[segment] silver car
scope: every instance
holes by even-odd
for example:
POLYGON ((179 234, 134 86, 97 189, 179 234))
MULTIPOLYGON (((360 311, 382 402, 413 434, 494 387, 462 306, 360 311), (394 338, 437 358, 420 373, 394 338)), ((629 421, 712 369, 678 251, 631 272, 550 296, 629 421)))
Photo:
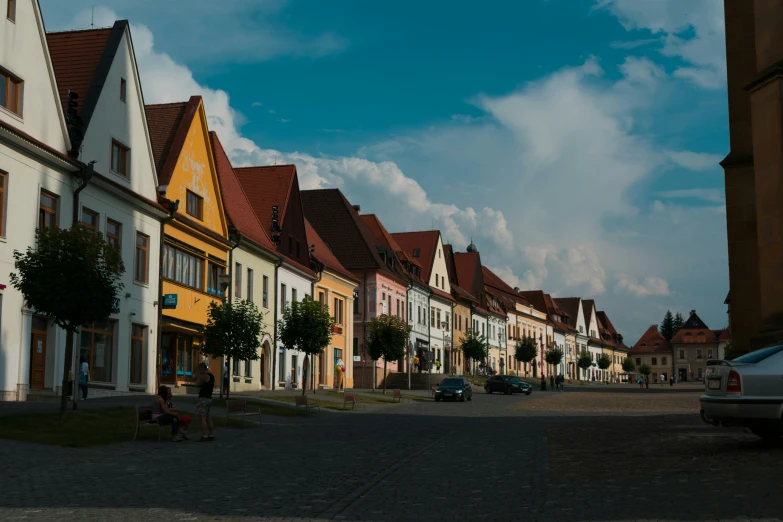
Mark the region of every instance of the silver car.
POLYGON ((779 438, 783 433, 783 344, 752 352, 732 360, 708 360, 705 378, 705 394, 700 397, 701 415, 704 421, 717 426, 741 426, 749 428, 755 435, 764 438, 779 438))

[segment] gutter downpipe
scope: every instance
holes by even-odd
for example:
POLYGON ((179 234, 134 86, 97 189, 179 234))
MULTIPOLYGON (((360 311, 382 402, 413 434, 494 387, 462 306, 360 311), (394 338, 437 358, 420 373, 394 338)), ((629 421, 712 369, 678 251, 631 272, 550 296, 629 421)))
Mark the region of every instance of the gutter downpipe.
MULTIPOLYGON (((158 288, 158 308, 157 313, 158 317, 157 332, 157 346, 156 369, 156 384, 155 389, 157 390, 160 385, 161 369, 161 357, 163 302, 163 277, 159 271, 158 277, 159 281, 158 288)), ((167 223, 173 220, 178 209, 179 203, 179 199, 173 202, 169 201, 169 207, 168 209, 169 215, 161 220, 159 247, 159 269, 163 267, 164 261, 164 249, 165 245, 164 238, 164 228, 167 223)))
MULTIPOLYGON (((80 176, 80 185, 74 190, 73 197, 72 227, 77 225, 79 213, 79 193, 86 188, 93 175, 93 166, 97 161, 92 161, 87 164, 81 163, 80 176)), ((74 383, 73 404, 74 411, 78 408, 78 398, 79 394, 74 383)), ((68 366, 73 369, 77 360, 76 357, 77 350, 73 350, 72 361, 67 361, 68 366)), ((67 331, 66 331, 66 335, 75 335, 67 331)), ((67 390, 62 390, 61 393, 67 393, 67 390)))
POLYGON ((282 257, 275 263, 274 282, 275 295, 273 311, 274 315, 273 328, 274 338, 273 342, 272 365, 272 371, 271 380, 272 390, 275 390, 276 381, 276 377, 274 374, 277 364, 277 354, 279 350, 277 345, 278 341, 278 322, 277 324, 278 306, 279 306, 277 297, 278 281, 279 277, 278 275, 279 269, 283 263, 283 259, 282 257))

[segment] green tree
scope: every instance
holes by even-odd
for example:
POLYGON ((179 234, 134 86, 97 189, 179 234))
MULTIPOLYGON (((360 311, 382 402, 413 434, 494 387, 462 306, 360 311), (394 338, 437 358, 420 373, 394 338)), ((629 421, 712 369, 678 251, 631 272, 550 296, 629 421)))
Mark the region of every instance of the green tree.
POLYGON ((675 317, 674 320, 674 330, 673 328, 674 333, 672 337, 682 328, 685 322, 685 321, 681 313, 678 312, 675 317))
POLYGON ((636 367, 634 362, 632 358, 631 357, 627 357, 622 363, 622 367, 625 372, 629 372, 629 373, 634 371, 636 367))
MULTIPOLYGON (((278 339, 285 348, 295 350, 305 354, 305 361, 306 375, 310 376, 311 359, 322 352, 324 348, 330 344, 335 323, 329 312, 328 307, 308 297, 301 301, 294 301, 285 308, 282 318, 278 322, 278 339)), ((306 394, 307 382, 302 385, 302 394, 306 394)))
POLYGON ((611 366, 612 362, 611 358, 608 354, 603 354, 598 358, 597 363, 598 367, 602 370, 606 370, 611 366))
POLYGON ((54 228, 38 232, 36 246, 28 248, 24 253, 14 250, 15 269, 19 272, 10 274, 11 284, 22 293, 28 306, 36 312, 49 318, 66 332, 66 350, 62 378, 62 389, 60 419, 65 419, 68 384, 74 349, 74 335, 79 327, 107 319, 112 312, 115 299, 123 288, 120 278, 125 270, 119 250, 106 243, 101 236, 77 226, 66 230, 54 228))
POLYGON ((486 338, 482 335, 475 332, 471 329, 468 329, 467 333, 462 339, 460 348, 463 352, 463 356, 476 363, 476 362, 483 363, 488 354, 488 350, 486 338))
POLYGON ((669 343, 675 334, 675 326, 674 317, 669 309, 668 309, 660 326, 660 333, 669 343))
POLYGON ((589 352, 583 350, 579 355, 577 359, 577 367, 581 369, 584 373, 591 367, 593 362, 591 356, 589 352))
POLYGON ((735 359, 740 356, 745 354, 747 352, 742 352, 732 346, 734 345, 730 342, 724 347, 724 360, 731 360, 735 359))
POLYGON ((649 376, 651 372, 652 371, 650 366, 644 363, 639 366, 639 372, 644 375, 645 375, 645 377, 649 376))
POLYGON ((226 365, 230 368, 232 359, 249 360, 256 360, 260 358, 258 352, 261 345, 260 338, 265 329, 263 321, 263 315, 253 302, 238 299, 231 303, 222 303, 213 301, 209 304, 207 322, 202 329, 205 336, 205 342, 202 352, 206 355, 214 357, 225 357, 226 365))
POLYGON ((564 354, 560 348, 556 347, 553 347, 546 350, 545 355, 545 362, 555 368, 562 362, 564 354))
POLYGON ((373 318, 368 326, 368 333, 367 352, 374 361, 383 358, 384 368, 384 382, 383 393, 386 394, 386 379, 387 360, 395 361, 400 359, 404 356, 408 341, 411 328, 407 324, 407 322, 397 317, 388 315, 381 315, 381 316, 373 318))
POLYGON ((530 363, 538 356, 538 350, 534 338, 526 336, 516 343, 514 356, 517 361, 525 363, 530 363))

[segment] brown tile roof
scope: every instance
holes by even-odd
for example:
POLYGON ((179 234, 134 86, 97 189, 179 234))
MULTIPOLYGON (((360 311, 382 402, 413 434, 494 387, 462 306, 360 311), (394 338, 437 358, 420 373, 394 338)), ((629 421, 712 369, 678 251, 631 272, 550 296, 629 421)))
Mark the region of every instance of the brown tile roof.
POLYGON ((112 28, 82 30, 47 33, 47 40, 63 110, 67 109, 67 91, 71 90, 79 95, 77 107, 81 110, 90 88, 112 32, 112 28))
POLYGON ((730 327, 728 327, 721 331, 719 338, 719 341, 725 342, 729 342, 731 339, 731 332, 730 327))
POLYGON ((189 130, 198 110, 201 100, 201 96, 192 96, 187 102, 153 105, 147 105, 145 109, 157 172, 159 185, 164 186, 169 184, 174 171, 189 130))
POLYGON ((452 282, 451 287, 452 293, 458 298, 466 299, 473 302, 478 303, 475 297, 469 292, 465 290, 456 284, 452 282))
POLYGON ((404 251, 413 259, 417 259, 422 268, 422 278, 425 282, 429 282, 436 252, 439 235, 439 231, 421 231, 417 232, 393 233, 392 236, 404 251), (417 248, 419 251, 419 256, 415 257, 414 252, 417 248))
POLYGON ((691 311, 690 316, 683 325, 677 332, 671 342, 673 344, 709 343, 714 343, 718 342, 718 336, 711 330, 707 326, 699 317, 695 311, 691 311))
POLYGON ((384 271, 387 276, 395 278, 402 284, 407 284, 407 280, 388 267, 379 256, 378 248, 383 250, 387 248, 372 232, 361 218, 357 212, 338 189, 321 189, 317 190, 300 191, 305 216, 322 239, 328 244, 339 261, 349 270, 375 269, 384 271))
POLYGON ((545 295, 542 290, 533 290, 529 291, 519 291, 520 295, 525 299, 538 311, 549 315, 549 309, 548 311, 545 295))
POLYGON ((598 311, 596 315, 599 321, 602 326, 608 333, 613 334, 617 334, 617 332, 607 315, 604 311, 598 311))
POLYGON ((278 206, 279 225, 282 227, 294 178, 297 173, 295 165, 273 166, 234 168, 239 180, 248 197, 252 207, 265 231, 271 233, 272 221, 272 206, 278 206))
POLYGON ((554 302, 567 314, 567 322, 575 331, 577 327, 578 314, 580 302, 580 298, 576 297, 570 297, 566 298, 554 298, 554 302))
POLYGON ((519 293, 488 268, 486 267, 482 266, 482 273, 485 284, 511 296, 517 296, 519 293))
POLYGON ((323 264, 326 268, 354 282, 358 285, 360 282, 355 276, 342 265, 330 249, 317 233, 308 220, 305 219, 305 223, 308 247, 313 248, 312 253, 316 260, 323 264))
POLYGON ((276 253, 276 248, 260 223, 244 191, 225 151, 216 133, 212 130, 210 137, 214 154, 220 188, 227 216, 231 225, 235 227, 240 234, 257 245, 272 253, 276 253))
POLYGON ((435 287, 429 287, 429 290, 434 294, 446 300, 451 301, 455 301, 454 297, 451 294, 444 291, 435 287))
POLYGON ((634 353, 672 353, 672 349, 670 345, 659 331, 657 325, 652 325, 642 336, 633 347, 629 350, 634 353))
POLYGON ((596 310, 595 304, 594 300, 590 299, 583 299, 582 304, 585 321, 586 327, 589 331, 589 328, 591 313, 596 310))
POLYGON ((456 269, 458 286, 469 292, 478 300, 483 290, 483 281, 481 278, 481 264, 478 252, 467 252, 465 253, 454 253, 454 261, 456 269))

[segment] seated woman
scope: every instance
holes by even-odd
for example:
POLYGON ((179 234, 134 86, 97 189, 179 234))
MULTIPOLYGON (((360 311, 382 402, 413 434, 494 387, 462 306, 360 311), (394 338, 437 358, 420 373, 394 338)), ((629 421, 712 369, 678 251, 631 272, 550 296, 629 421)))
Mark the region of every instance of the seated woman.
POLYGON ((188 427, 192 420, 189 416, 185 415, 181 415, 178 409, 172 405, 172 392, 171 388, 167 388, 167 395, 166 404, 169 410, 173 411, 178 417, 180 426, 181 426, 180 432, 183 439, 188 439, 187 431, 188 427))
POLYGON ((179 442, 183 439, 179 437, 179 418, 178 410, 169 408, 166 401, 168 397, 169 387, 161 385, 158 390, 158 394, 153 402, 152 411, 152 419, 157 420, 161 425, 172 424, 171 433, 173 442, 179 442))

